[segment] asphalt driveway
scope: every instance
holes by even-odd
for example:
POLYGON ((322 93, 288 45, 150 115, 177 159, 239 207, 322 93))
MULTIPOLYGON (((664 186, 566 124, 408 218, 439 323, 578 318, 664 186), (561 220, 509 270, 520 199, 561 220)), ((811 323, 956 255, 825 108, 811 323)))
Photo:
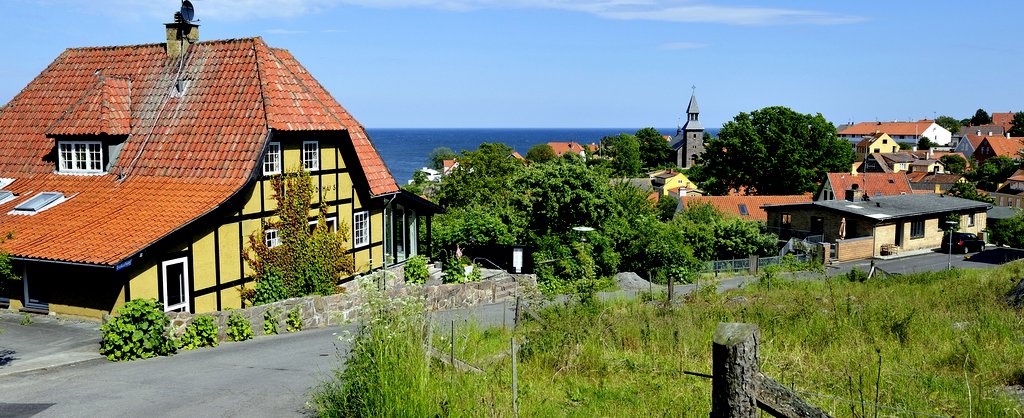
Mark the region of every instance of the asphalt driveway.
POLYGON ((30 323, 25 322, 25 315, 9 311, 0 311, 0 353, 0 377, 32 370, 44 369, 99 358, 100 325, 96 322, 57 318, 52 316, 28 315, 30 323))

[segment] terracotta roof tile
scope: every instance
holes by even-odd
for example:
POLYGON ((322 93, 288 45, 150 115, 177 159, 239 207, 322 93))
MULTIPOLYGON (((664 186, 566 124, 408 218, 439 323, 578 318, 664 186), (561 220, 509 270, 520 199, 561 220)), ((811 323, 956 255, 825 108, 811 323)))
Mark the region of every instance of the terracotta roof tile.
POLYGON ((573 142, 548 142, 548 144, 553 150, 556 155, 560 156, 566 153, 572 152, 577 154, 584 151, 584 148, 579 143, 573 142))
POLYGON ((802 195, 760 195, 738 196, 684 196, 680 198, 684 207, 696 203, 709 204, 717 208, 727 216, 763 222, 767 222, 767 214, 762 206, 801 203, 810 203, 813 199, 809 193, 802 195), (745 208, 746 214, 743 213, 745 208))
POLYGON ((1020 157, 1019 153, 1024 149, 1024 144, 1022 144, 1021 138, 1011 138, 1000 136, 986 136, 983 140, 983 142, 987 142, 997 156, 1003 156, 1011 158, 1018 158, 1020 157))
POLYGON ((890 135, 921 135, 935 122, 932 120, 922 120, 915 122, 863 122, 850 126, 838 133, 840 135, 872 135, 879 131, 890 135))
POLYGON ((256 168, 270 131, 335 131, 350 138, 372 194, 379 195, 400 190, 360 124, 285 50, 270 48, 259 38, 201 42, 191 45, 182 61, 167 58, 163 44, 67 49, 0 110, 0 134, 6 145, 0 156, 0 176, 17 179, 7 189, 25 196, 40 191, 61 191, 70 199, 52 208, 32 216, 6 215, 22 198, 0 205, 0 231, 13 231, 16 238, 5 244, 14 256, 111 265, 210 212, 246 184, 256 168), (125 136, 110 174, 91 176, 55 174, 55 137, 99 134, 125 136), (118 172, 126 174, 126 181, 117 181, 118 172))
POLYGON ((843 198, 846 190, 850 190, 855 183, 858 189, 864 191, 865 195, 870 197, 909 194, 913 193, 912 189, 905 173, 898 172, 896 173, 859 173, 855 175, 848 173, 827 173, 828 180, 837 199, 843 198))

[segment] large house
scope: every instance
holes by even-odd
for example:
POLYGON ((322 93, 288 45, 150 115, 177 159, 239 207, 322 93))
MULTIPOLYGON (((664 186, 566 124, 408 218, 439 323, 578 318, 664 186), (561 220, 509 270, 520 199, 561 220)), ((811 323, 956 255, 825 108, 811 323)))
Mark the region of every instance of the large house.
POLYGON ((0 156, 0 230, 9 237, 1 247, 11 255, 19 280, 2 287, 1 307, 99 318, 134 298, 157 298, 167 311, 205 312, 241 307, 240 288, 252 285, 252 270, 242 258, 251 236, 272 246, 280 243, 278 231, 263 227, 276 216, 271 178, 286 171, 307 170, 315 187, 310 219, 311 227, 322 213, 329 229, 346 223, 351 234, 348 246, 359 270, 379 269, 418 253, 418 223, 437 209, 428 202, 401 191, 362 127, 288 51, 270 47, 260 38, 200 42, 198 25, 179 19, 166 25, 166 43, 66 49, 0 111, 0 134, 6 149, 0 156))
POLYGON ((820 236, 821 241, 836 244, 836 258, 842 261, 894 254, 904 251, 922 250, 939 248, 942 242, 944 223, 951 217, 959 219, 959 231, 977 233, 985 227, 987 210, 992 206, 985 203, 937 194, 902 195, 873 197, 868 198, 861 192, 850 190, 846 199, 766 206, 768 228, 781 231, 782 238, 798 232, 811 236, 820 236))
POLYGON ((877 133, 884 133, 897 142, 916 144, 921 137, 927 137, 936 144, 945 145, 951 142, 952 135, 949 131, 937 124, 932 120, 922 120, 915 122, 864 122, 851 125, 838 132, 838 137, 854 142, 860 141, 864 136, 873 135, 877 133))
POLYGON ((990 158, 1000 156, 1013 159, 1020 158, 1023 150, 1024 152, 1024 143, 1021 142, 1022 138, 1013 138, 1001 136, 985 136, 980 142, 973 154, 973 158, 980 165, 990 158))
POLYGON ((881 132, 877 132, 864 136, 855 146, 856 160, 863 161, 869 154, 888 153, 894 153, 898 152, 900 148, 898 143, 885 133, 881 132))

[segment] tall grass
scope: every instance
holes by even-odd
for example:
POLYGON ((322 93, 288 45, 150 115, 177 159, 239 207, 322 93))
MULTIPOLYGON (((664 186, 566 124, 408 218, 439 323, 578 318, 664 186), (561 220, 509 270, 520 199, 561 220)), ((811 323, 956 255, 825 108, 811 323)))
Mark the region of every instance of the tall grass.
MULTIPOLYGON (((625 301, 551 307, 541 312, 542 321, 527 322, 517 332, 519 341, 526 341, 519 353, 519 403, 521 416, 707 416, 710 409, 710 380, 684 375, 682 371, 711 372, 711 337, 718 322, 748 322, 761 326, 760 359, 763 372, 802 393, 804 398, 836 416, 874 416, 877 394, 878 416, 909 416, 916 412, 947 416, 1017 416, 1024 412, 1020 402, 1007 396, 1004 386, 1024 384, 1024 329, 1020 311, 1006 306, 1001 298, 1024 273, 1021 263, 988 270, 956 270, 853 282, 841 278, 806 281, 771 280, 770 286, 756 285, 722 295, 706 293, 690 298, 684 306, 667 309, 654 304, 625 301)), ((342 388, 347 378, 362 382, 349 391, 350 396, 394 408, 361 409, 346 416, 511 416, 511 368, 507 354, 511 332, 506 330, 471 330, 458 336, 456 356, 485 370, 485 374, 455 373, 423 359, 421 323, 405 327, 404 343, 366 346, 349 360, 349 367, 373 359, 374 368, 360 366, 361 376, 340 375, 342 388)), ((435 346, 451 344, 438 338, 435 346)))

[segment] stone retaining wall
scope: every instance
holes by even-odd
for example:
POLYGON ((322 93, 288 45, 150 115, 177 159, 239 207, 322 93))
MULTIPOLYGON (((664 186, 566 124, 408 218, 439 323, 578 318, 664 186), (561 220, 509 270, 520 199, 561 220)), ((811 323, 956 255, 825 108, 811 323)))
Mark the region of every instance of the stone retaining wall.
MULTIPOLYGON (((278 333, 287 332, 285 322, 288 312, 298 308, 303 320, 303 328, 317 328, 339 325, 356 319, 362 301, 354 281, 343 286, 343 293, 327 296, 310 296, 285 300, 269 304, 240 309, 198 314, 179 312, 168 312, 174 337, 180 337, 195 316, 212 316, 218 325, 220 341, 226 340, 227 318, 238 312, 248 319, 256 336, 263 335, 265 313, 274 308, 278 309, 278 333)), ((412 296, 423 297, 427 310, 446 310, 464 308, 482 304, 498 303, 515 299, 518 294, 535 294, 536 282, 534 275, 511 275, 505 274, 498 278, 465 284, 419 285, 407 286, 401 283, 388 283, 387 295, 393 297, 412 296)))

